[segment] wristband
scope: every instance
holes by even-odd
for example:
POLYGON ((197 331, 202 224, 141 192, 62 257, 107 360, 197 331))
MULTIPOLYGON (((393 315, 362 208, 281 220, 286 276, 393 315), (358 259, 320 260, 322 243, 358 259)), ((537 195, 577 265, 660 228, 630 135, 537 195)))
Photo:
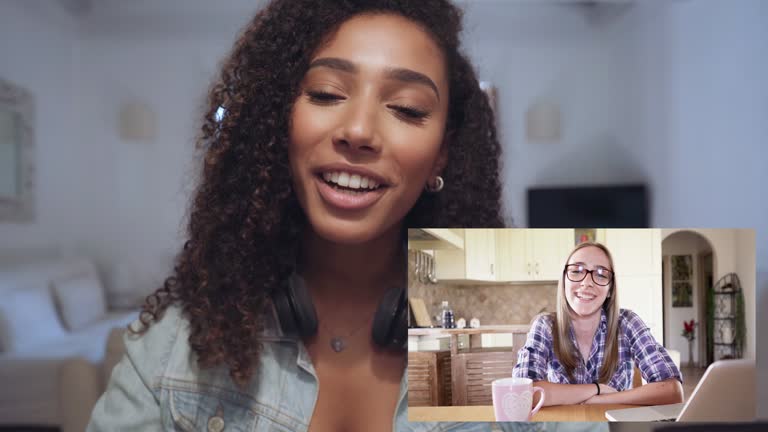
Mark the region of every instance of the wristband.
POLYGON ((600 389, 599 385, 597 381, 592 382, 596 385, 597 389, 597 395, 600 395, 600 389))

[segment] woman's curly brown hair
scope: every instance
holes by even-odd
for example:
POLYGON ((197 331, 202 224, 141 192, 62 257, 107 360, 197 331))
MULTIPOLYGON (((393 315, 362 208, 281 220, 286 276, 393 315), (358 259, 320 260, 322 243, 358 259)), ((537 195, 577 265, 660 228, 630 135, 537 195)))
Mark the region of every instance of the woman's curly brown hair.
POLYGON ((443 50, 449 75, 448 160, 442 175, 446 185, 439 194, 424 193, 406 216, 404 227, 501 227, 499 168, 500 147, 496 135, 493 113, 467 58, 459 52, 462 12, 445 0, 276 0, 260 11, 246 27, 223 66, 220 77, 211 88, 198 146, 203 152, 202 178, 189 209, 188 238, 177 258, 173 273, 159 289, 147 298, 140 314, 141 327, 132 332, 142 334, 173 304, 179 305, 190 324, 189 342, 201 368, 226 366, 234 382, 244 386, 252 376, 260 348, 257 336, 262 327, 261 313, 271 291, 280 289, 293 270, 294 258, 300 233, 307 222, 292 189, 288 155, 290 114, 312 54, 348 19, 359 14, 395 13, 423 27, 443 50))

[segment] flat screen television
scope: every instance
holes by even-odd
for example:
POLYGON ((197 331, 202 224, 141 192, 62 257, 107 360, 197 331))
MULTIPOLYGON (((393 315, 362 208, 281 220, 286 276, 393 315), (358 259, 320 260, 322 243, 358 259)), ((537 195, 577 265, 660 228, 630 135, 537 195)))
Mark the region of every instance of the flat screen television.
POLYGON ((527 192, 527 210, 528 226, 532 228, 645 228, 649 227, 648 195, 645 185, 618 185, 614 186, 552 187, 529 188, 527 192))

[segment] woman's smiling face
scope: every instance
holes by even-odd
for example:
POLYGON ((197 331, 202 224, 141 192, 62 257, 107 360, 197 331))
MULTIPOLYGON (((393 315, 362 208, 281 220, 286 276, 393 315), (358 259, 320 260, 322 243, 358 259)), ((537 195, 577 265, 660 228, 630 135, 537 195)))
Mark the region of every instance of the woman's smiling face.
POLYGON ((350 244, 366 242, 398 227, 423 191, 425 183, 440 172, 446 160, 446 149, 443 144, 448 108, 449 88, 443 53, 427 32, 415 23, 396 14, 358 15, 343 23, 329 41, 320 47, 311 60, 292 111, 289 153, 293 185, 299 201, 314 231, 329 241, 350 244))
MULTIPOLYGON (((592 273, 587 273, 583 280, 576 282, 569 279, 569 275, 564 275, 564 284, 565 294, 568 304, 577 317, 588 317, 599 312, 612 288, 612 268, 609 258, 599 247, 587 246, 575 251, 568 261, 565 271, 578 275, 579 271, 592 270, 592 273), (609 281, 608 285, 601 285, 609 281), (596 278, 599 283, 595 282, 596 278)), ((574 279, 579 279, 581 276, 570 276, 574 279)))

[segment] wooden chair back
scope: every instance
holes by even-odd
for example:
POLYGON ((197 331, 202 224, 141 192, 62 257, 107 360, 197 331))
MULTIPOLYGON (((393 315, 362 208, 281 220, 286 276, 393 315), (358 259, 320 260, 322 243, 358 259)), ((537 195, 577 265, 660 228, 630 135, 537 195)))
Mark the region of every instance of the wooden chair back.
POLYGON ((454 356, 452 367, 453 379, 453 405, 492 405, 491 382, 497 379, 512 377, 512 372, 517 360, 517 353, 513 351, 506 352, 486 352, 464 353, 454 356))
POLYGON ((408 352, 408 406, 436 406, 451 405, 451 361, 450 352, 408 352))

